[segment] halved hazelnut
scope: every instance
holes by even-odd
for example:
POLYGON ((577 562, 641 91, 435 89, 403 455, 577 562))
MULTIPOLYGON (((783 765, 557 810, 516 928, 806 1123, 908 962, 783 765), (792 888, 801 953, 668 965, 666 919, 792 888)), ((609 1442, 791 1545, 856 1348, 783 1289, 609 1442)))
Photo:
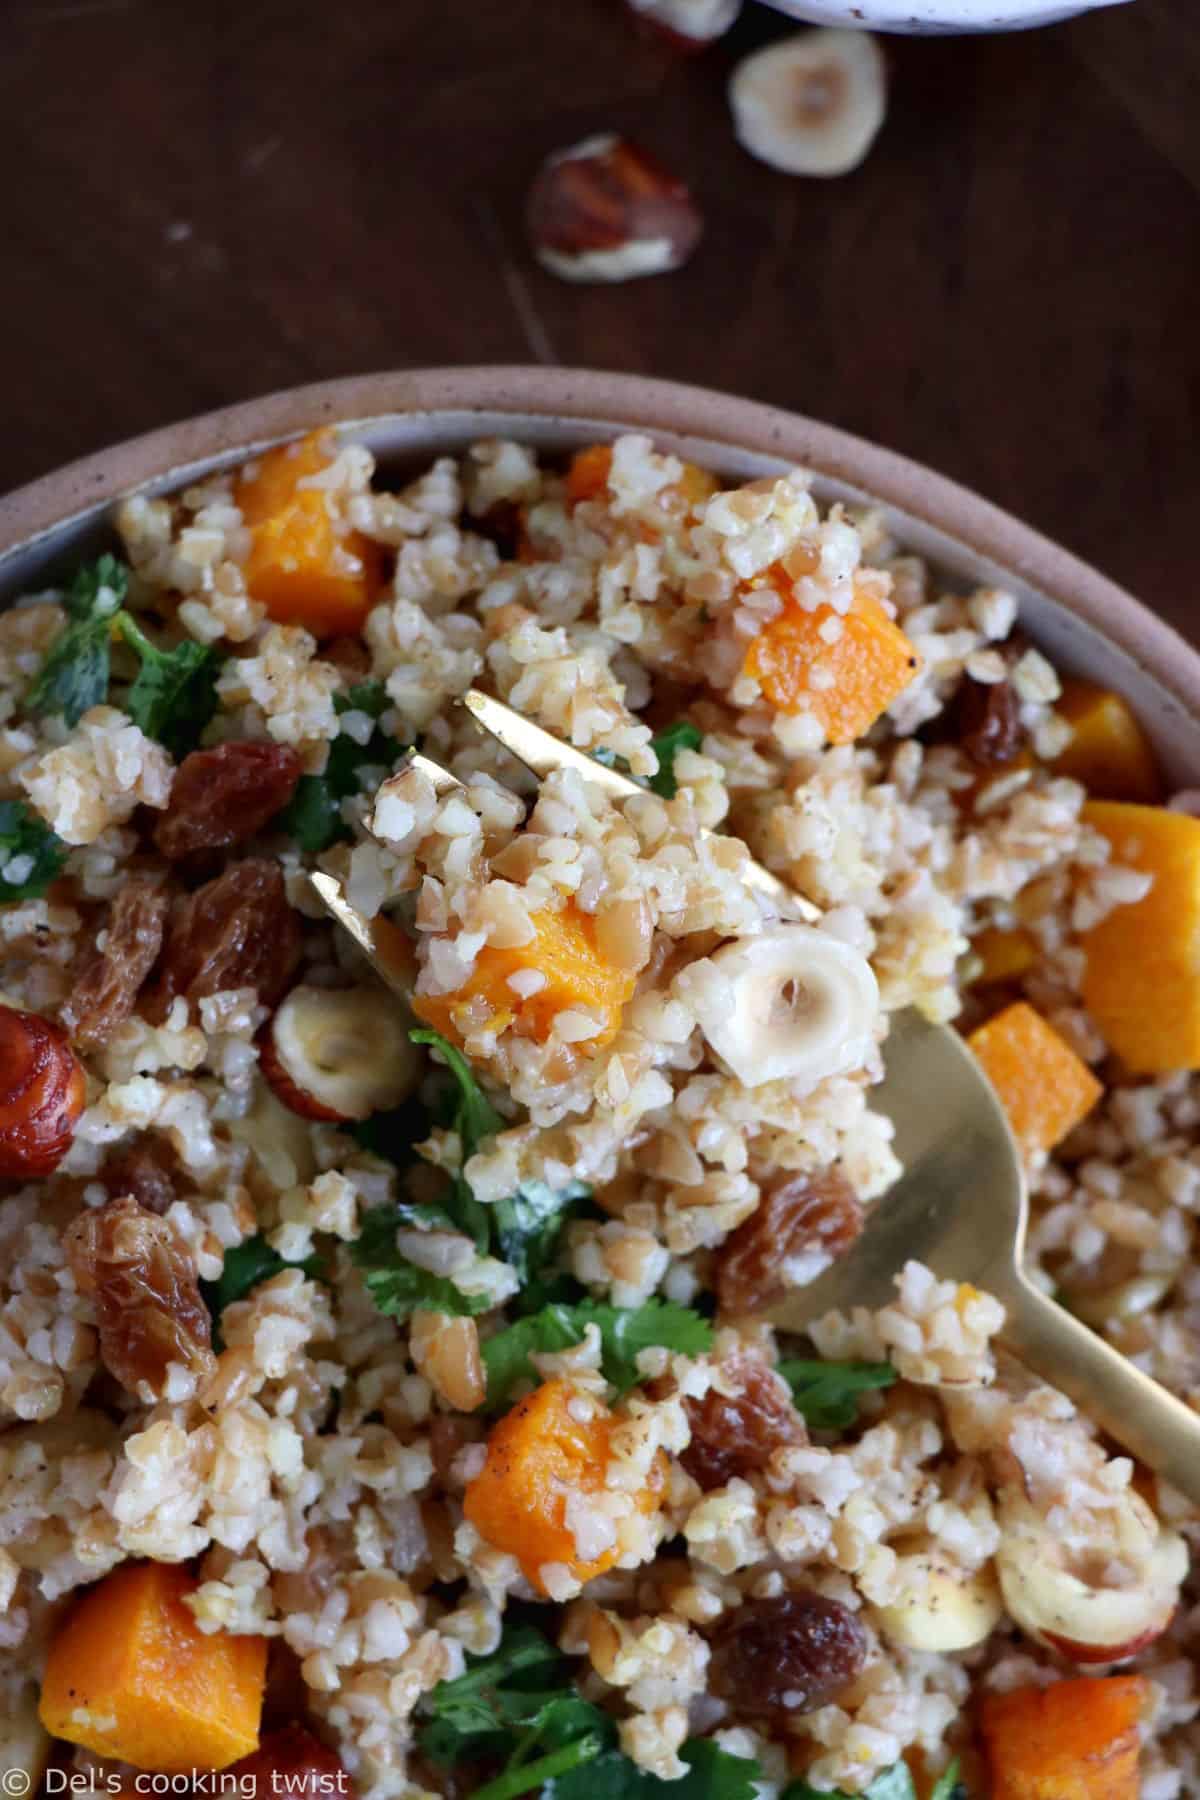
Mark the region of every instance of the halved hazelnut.
POLYGON ((1136 1578, 1123 1585, 1101 1585, 1066 1569, 1057 1544, 1044 1528, 1006 1529, 995 1559, 1005 1605, 1017 1625, 1038 1641, 1080 1664, 1121 1662, 1130 1658, 1164 1632, 1174 1613, 1189 1561, 1187 1546, 1177 1533, 1163 1529, 1136 1578))
POLYGON ((894 1643, 919 1651, 941 1654, 969 1649, 986 1640, 1004 1613, 997 1578, 990 1564, 972 1572, 962 1570, 931 1538, 908 1551, 909 1578, 902 1594, 894 1601, 877 1609, 879 1623, 886 1636, 894 1643))
POLYGON ((0 1005, 0 1176, 26 1180, 51 1174, 68 1151, 86 1098, 86 1077, 64 1031, 42 1015, 7 1005, 0 1005))
POLYGON ((702 235, 703 221, 686 185, 647 151, 612 134, 600 134, 550 156, 537 174, 527 202, 527 230, 536 257, 548 270, 564 279, 581 282, 614 282, 675 270, 687 260, 702 235))
POLYGON ((363 1118, 398 1105, 418 1082, 421 1064, 419 1053, 408 1038, 408 1019, 396 1001, 382 989, 356 988, 337 990, 300 985, 291 991, 270 1021, 260 1041, 260 1068, 276 1096, 292 1111, 308 1119, 340 1122, 363 1118))
POLYGON ((636 17, 649 25, 673 46, 686 52, 701 49, 726 33, 736 21, 741 11, 742 0, 626 0, 626 4, 636 17))
POLYGON ((775 42, 745 59, 732 74, 729 96, 737 139, 753 156, 789 174, 829 177, 848 172, 862 162, 885 117, 886 75, 885 61, 873 38, 864 32, 820 28, 775 42))

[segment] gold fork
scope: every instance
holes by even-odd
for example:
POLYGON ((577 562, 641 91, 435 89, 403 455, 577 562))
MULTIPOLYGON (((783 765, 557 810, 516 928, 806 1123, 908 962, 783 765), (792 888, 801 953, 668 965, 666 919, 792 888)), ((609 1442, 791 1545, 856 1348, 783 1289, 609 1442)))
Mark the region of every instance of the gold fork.
MULTIPOLYGON (((1200 1417, 1033 1284, 1023 1269, 1029 1203, 1021 1160, 1001 1104, 965 1043, 951 1027, 933 1024, 911 1008, 892 1017, 885 1048, 886 1075, 872 1100, 894 1125, 896 1150, 905 1172, 873 1212, 856 1246, 817 1279, 766 1310, 769 1320, 796 1333, 831 1310, 877 1309, 895 1298, 895 1277, 910 1258, 926 1264, 940 1276, 995 1294, 1007 1311, 1001 1342, 1021 1361, 1077 1402, 1111 1437, 1200 1505, 1200 1417)), ((540 780, 567 767, 618 801, 646 792, 637 782, 557 738, 495 699, 472 688, 462 701, 477 723, 540 780)), ((415 969, 405 934, 383 918, 368 920, 348 903, 339 881, 317 872, 310 879, 327 910, 346 929, 385 983, 408 998, 415 969)), ((761 865, 747 860, 744 878, 785 912, 812 922, 820 917, 817 907, 761 865)), ((440 796, 462 787, 455 777, 428 757, 412 752, 404 768, 422 771, 440 796)))

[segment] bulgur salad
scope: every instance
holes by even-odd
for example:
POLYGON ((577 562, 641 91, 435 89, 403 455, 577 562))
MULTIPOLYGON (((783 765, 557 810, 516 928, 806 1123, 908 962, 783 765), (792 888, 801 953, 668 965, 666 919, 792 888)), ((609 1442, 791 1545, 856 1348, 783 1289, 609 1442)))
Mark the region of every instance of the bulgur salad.
POLYGON ((1167 791, 1140 725, 1121 696, 1062 676, 1022 633, 1010 593, 948 591, 872 511, 819 507, 801 470, 733 488, 632 434, 547 462, 517 442, 485 441, 389 488, 364 447, 318 433, 167 499, 133 495, 115 510, 116 548, 0 615, 0 1753, 29 1790, 222 1791, 585 1800, 985 1800, 1168 1800, 1200 1792, 1196 1602, 1186 1577, 1197 1512, 1003 1353, 1000 1303, 910 1262, 885 1309, 830 1315, 795 1339, 762 1315, 853 1243, 898 1172, 889 1123, 871 1103, 890 1015, 909 1005, 965 1031, 1007 1108, 1032 1185, 1031 1267, 1043 1287, 1189 1402, 1200 1396, 1200 1084, 1200 819, 1167 791), (473 684, 642 785, 620 805, 568 768, 537 784, 455 702, 473 684), (835 1053, 805 1060, 795 935, 864 972, 835 1053), (411 1010, 384 986, 313 895, 311 871, 331 874, 411 967, 411 1010), (821 909, 817 927, 788 924, 745 876, 752 855, 821 909), (458 779, 442 790, 406 758, 414 746, 458 779))

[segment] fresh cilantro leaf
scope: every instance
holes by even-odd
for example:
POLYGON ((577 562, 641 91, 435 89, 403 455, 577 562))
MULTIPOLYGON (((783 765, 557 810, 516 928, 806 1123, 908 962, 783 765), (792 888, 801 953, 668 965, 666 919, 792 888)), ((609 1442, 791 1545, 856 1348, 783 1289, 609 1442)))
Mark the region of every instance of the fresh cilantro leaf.
POLYGON ((811 1427, 824 1430, 843 1430, 853 1425, 857 1416, 858 1397, 865 1392, 888 1387, 897 1379, 896 1370, 888 1363, 854 1362, 829 1362, 805 1359, 790 1359, 780 1363, 778 1371, 791 1387, 796 1406, 811 1427))
POLYGON ((968 1800, 965 1784, 960 1779, 960 1762, 956 1757, 939 1778, 930 1794, 930 1800, 968 1800))
MULTIPOLYGON (((733 1755, 709 1739, 693 1739, 683 1746, 680 1754, 689 1771, 677 1780, 666 1781, 643 1770, 630 1759, 613 1750, 564 1776, 546 1779, 542 1800, 754 1800, 762 1773, 756 1761, 733 1755)), ((479 1790, 476 1800, 489 1790, 479 1790)))
POLYGON ((128 584, 128 568, 112 555, 104 555, 92 564, 79 568, 64 602, 69 621, 52 644, 24 700, 28 711, 39 714, 61 714, 68 726, 74 726, 88 709, 105 701, 110 673, 110 641, 114 618, 124 599, 128 584))
POLYGON ((155 645, 126 611, 117 614, 117 629, 139 658, 139 669, 124 699, 124 709, 147 736, 158 740, 177 761, 194 749, 217 708, 216 679, 218 664, 214 650, 191 639, 183 639, 174 649, 164 650, 155 645))
POLYGON ((675 798, 678 786, 674 771, 674 764, 677 754, 683 749, 698 750, 702 741, 702 732, 690 721, 681 721, 651 739, 651 747, 657 756, 659 764, 658 772, 648 780, 649 789, 664 799, 675 798))
POLYGON ((288 1262, 259 1234, 226 1251, 220 1276, 211 1281, 200 1280, 200 1290, 214 1323, 214 1345, 219 1348, 219 1320, 226 1307, 243 1299, 262 1282, 273 1277, 286 1268, 299 1267, 310 1278, 323 1278, 322 1260, 314 1255, 297 1262, 288 1262))
POLYGON ((0 904, 42 896, 61 871, 68 852, 67 847, 52 830, 24 801, 0 802, 0 904))
POLYGON ((557 1191, 541 1180, 523 1183, 514 1195, 495 1204, 490 1210, 498 1254, 514 1268, 524 1291, 541 1278, 552 1261, 566 1218, 578 1208, 578 1203, 592 1198, 588 1184, 573 1180, 557 1191))
MULTIPOLYGON (((278 815, 277 826, 291 836, 304 852, 314 854, 350 835, 341 813, 341 801, 359 792, 361 773, 365 768, 392 767, 405 747, 376 728, 365 745, 344 731, 331 742, 323 774, 302 776, 287 807, 278 815)), ((377 721, 389 703, 386 690, 380 682, 363 683, 334 698, 334 710, 340 715, 357 710, 377 721)))
POLYGON ((658 1345, 691 1355, 703 1354, 712 1344, 712 1326, 699 1314, 674 1302, 652 1300, 637 1308, 623 1309, 586 1299, 575 1304, 552 1304, 493 1335, 483 1346, 489 1408, 505 1408, 517 1384, 539 1379, 530 1360, 531 1354, 560 1351, 580 1342, 588 1324, 596 1324, 601 1336, 603 1373, 623 1393, 639 1381, 636 1357, 643 1349, 658 1345))
MULTIPOLYGON (((916 1800, 916 1791, 911 1771, 906 1763, 902 1761, 880 1773, 858 1800, 916 1800)), ((849 1800, 841 1791, 818 1790, 803 1780, 797 1780, 784 1789, 781 1800, 849 1800)), ((931 1796, 931 1800, 946 1800, 939 1792, 940 1788, 931 1796)))
POLYGON ((453 1117, 453 1125, 460 1139, 464 1163, 475 1153, 483 1141, 503 1128, 503 1121, 478 1083, 467 1059, 458 1049, 436 1031, 425 1029, 414 1029, 409 1033, 411 1042, 436 1050, 454 1077, 458 1090, 457 1103, 453 1117))
MULTIPOLYGON (((394 1250, 392 1266, 377 1265, 364 1270, 364 1282, 378 1310, 385 1315, 403 1322, 418 1310, 472 1316, 488 1310, 494 1303, 488 1294, 468 1295, 448 1279, 421 1268, 403 1258, 398 1250, 394 1250)), ((354 1260, 359 1261, 356 1244, 354 1260)))
MULTIPOLYGON (((501 1775, 475 1790, 474 1800, 514 1800, 515 1796, 540 1789, 544 1797, 559 1792, 559 1782, 573 1775, 587 1776, 604 1749, 604 1739, 595 1735, 586 1735, 531 1761, 513 1759, 501 1775)), ((588 1787, 576 1785, 571 1792, 582 1797, 589 1792, 588 1787)))
POLYGON ((554 1747, 590 1733, 604 1734, 605 1716, 574 1693, 572 1682, 564 1679, 566 1659, 539 1631, 527 1625, 508 1626, 495 1653, 472 1659, 464 1676, 438 1684, 425 1703, 430 1719, 421 1734, 421 1750, 442 1767, 486 1758, 508 1758, 532 1729, 541 1741, 554 1747))

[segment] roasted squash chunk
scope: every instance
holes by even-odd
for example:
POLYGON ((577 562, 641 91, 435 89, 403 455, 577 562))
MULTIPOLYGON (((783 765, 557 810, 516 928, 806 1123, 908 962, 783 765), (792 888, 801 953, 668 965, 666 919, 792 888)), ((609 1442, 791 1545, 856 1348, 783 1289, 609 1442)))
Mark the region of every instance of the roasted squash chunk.
POLYGON ((1049 1151, 1083 1119, 1101 1096, 1103 1086, 1053 1027, 1032 1006, 1022 1001, 1009 1006, 969 1035, 967 1042, 1000 1097, 1015 1137, 1026 1152, 1049 1151))
POLYGON ((786 600, 782 611, 754 638, 744 666, 772 705, 785 714, 809 711, 818 721, 831 745, 847 744, 861 737, 915 676, 920 664, 915 648, 874 596, 859 590, 845 615, 827 604, 808 611, 791 596, 788 579, 780 573, 771 577, 786 600))
POLYGON ((239 481, 234 495, 253 538, 244 573, 248 590, 275 621, 302 625, 319 638, 358 633, 380 590, 383 558, 379 546, 358 532, 342 529, 329 509, 323 488, 305 484, 329 466, 335 450, 329 435, 319 432, 269 451, 259 461, 255 475, 239 481))
POLYGON ((544 909, 532 915, 535 935, 529 944, 516 947, 483 946, 466 985, 451 993, 438 995, 417 993, 412 1007, 420 1018, 454 1042, 462 1042, 472 1030, 489 1029, 498 1035, 507 1029, 542 1043, 548 1039, 556 1015, 563 1010, 585 1010, 596 1018, 597 1029, 590 1037, 573 1039, 594 1050, 611 1041, 619 1028, 622 1009, 633 993, 636 977, 607 963, 597 949, 594 919, 570 902, 558 911, 544 909), (533 971, 545 978, 535 992, 518 992, 509 978, 533 971))
POLYGON ((1147 1700, 1147 1683, 1139 1675, 1059 1681, 1046 1688, 1025 1688, 986 1696, 981 1706, 981 1726, 992 1777, 991 1800, 1136 1800, 1140 1790, 1138 1722, 1147 1700))
POLYGON ((631 1496, 624 1488, 609 1494, 605 1481, 615 1420, 599 1402, 584 1396, 566 1379, 549 1380, 517 1404, 492 1428, 483 1469, 465 1490, 465 1515, 490 1544, 515 1556, 528 1580, 540 1591, 546 1591, 541 1572, 547 1565, 563 1565, 582 1583, 610 1568, 619 1556, 619 1519, 633 1512, 648 1515, 658 1508, 666 1479, 661 1460, 654 1464, 648 1484, 631 1496))
POLYGON ((1084 1002, 1112 1048, 1135 1074, 1153 1074, 1200 1067, 1200 819, 1161 808, 1097 800, 1084 806, 1083 819, 1110 840, 1113 862, 1153 875, 1153 886, 1142 900, 1118 907, 1086 935, 1087 966, 1083 987, 1084 1002))
POLYGON ((196 1584, 184 1567, 144 1562, 124 1564, 89 1590, 63 1620, 49 1650, 39 1714, 50 1734, 145 1770, 170 1773, 221 1769, 257 1748, 266 1666, 265 1638, 201 1632, 184 1598, 196 1584))
POLYGON ((1154 804, 1163 798, 1162 781, 1153 749, 1129 703, 1117 693, 1083 681, 1067 680, 1056 710, 1073 725, 1073 739, 1053 762, 1054 772, 1079 781, 1093 798, 1154 804))
POLYGON ((1014 980, 1027 971, 1036 962, 1037 952, 1033 937, 1021 927, 1010 929, 988 928, 972 939, 972 949, 979 958, 982 965, 976 979, 977 984, 983 984, 1014 980))

